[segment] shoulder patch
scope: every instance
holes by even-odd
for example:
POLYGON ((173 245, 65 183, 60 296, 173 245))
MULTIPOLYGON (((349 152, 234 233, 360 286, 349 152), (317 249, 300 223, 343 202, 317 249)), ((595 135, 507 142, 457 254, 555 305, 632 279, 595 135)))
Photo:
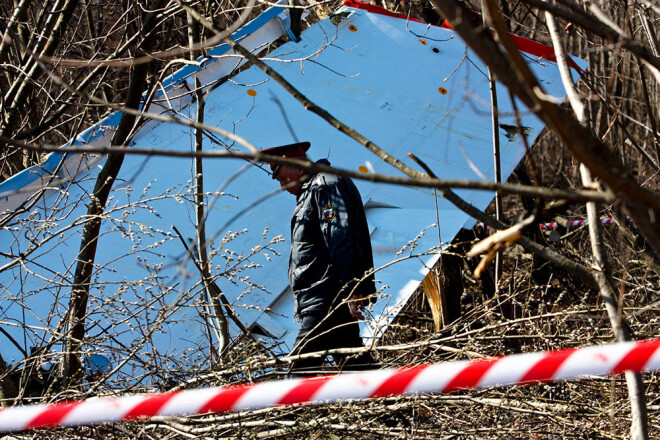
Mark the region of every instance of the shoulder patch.
POLYGON ((332 221, 336 216, 336 210, 334 205, 330 204, 331 205, 327 205, 323 206, 322 211, 322 215, 324 220, 327 221, 332 221))

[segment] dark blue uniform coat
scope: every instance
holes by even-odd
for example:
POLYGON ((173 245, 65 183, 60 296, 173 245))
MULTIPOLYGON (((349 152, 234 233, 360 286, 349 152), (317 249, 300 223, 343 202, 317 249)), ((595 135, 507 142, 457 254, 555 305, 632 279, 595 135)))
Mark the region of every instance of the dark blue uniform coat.
MULTIPOLYGON (((375 293, 374 275, 364 275, 373 269, 373 259, 368 226, 361 197, 354 183, 348 178, 321 173, 310 178, 303 184, 297 198, 297 204, 291 222, 292 240, 289 269, 290 284, 295 297, 296 309, 295 314, 296 318, 311 314, 325 315, 332 306, 353 295, 368 297, 375 293)), ((330 164, 324 158, 316 163, 330 164)))
MULTIPOLYGON (((291 354, 297 354, 362 346, 358 321, 350 313, 348 305, 342 301, 352 296, 374 297, 375 289, 374 277, 372 273, 373 259, 368 226, 360 194, 351 179, 321 173, 310 178, 302 184, 291 223, 292 237, 289 272, 290 283, 295 297, 295 317, 302 322, 291 354)), ((339 369, 361 370, 378 367, 370 353, 364 352, 353 356, 332 354, 339 369)), ((292 377, 319 373, 325 357, 317 357, 293 361, 290 372, 292 377)), ((325 159, 317 163, 330 164, 325 159)))

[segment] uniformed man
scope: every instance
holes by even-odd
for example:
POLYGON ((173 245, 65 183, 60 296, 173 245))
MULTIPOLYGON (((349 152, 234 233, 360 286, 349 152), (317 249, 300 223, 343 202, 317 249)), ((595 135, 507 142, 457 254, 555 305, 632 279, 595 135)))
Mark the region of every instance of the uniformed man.
MULTIPOLYGON (((302 322, 291 354, 301 354, 343 348, 363 347, 358 321, 364 318, 361 311, 365 300, 373 299, 376 292, 373 271, 373 259, 368 227, 361 196, 351 179, 323 173, 308 176, 304 170, 284 165, 270 164, 273 179, 278 181, 283 189, 296 196, 297 202, 291 222, 291 248, 289 266, 289 279, 295 301, 294 318, 302 322)), ((367 369, 376 367, 373 357, 367 352, 356 355, 333 354, 333 358, 339 367, 345 370, 367 369)), ((308 161, 306 153, 310 146, 309 141, 262 150, 266 154, 308 161)), ((317 357, 293 362, 291 370, 293 376, 318 374, 324 357, 317 357)), ((327 160, 323 159, 316 162, 329 165, 327 160)))

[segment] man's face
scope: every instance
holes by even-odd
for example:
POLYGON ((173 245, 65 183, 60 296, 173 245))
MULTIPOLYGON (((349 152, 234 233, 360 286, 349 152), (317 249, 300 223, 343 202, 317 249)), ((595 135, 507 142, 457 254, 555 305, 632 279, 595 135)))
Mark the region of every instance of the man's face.
POLYGON ((270 168, 273 173, 273 179, 277 180, 280 184, 281 188, 296 196, 297 196, 300 190, 300 184, 301 180, 306 173, 302 170, 284 165, 270 164, 270 168))

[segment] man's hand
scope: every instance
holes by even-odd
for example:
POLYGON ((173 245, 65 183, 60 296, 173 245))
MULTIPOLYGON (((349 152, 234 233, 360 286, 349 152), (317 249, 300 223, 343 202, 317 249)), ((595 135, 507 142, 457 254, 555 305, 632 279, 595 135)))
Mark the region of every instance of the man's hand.
POLYGON ((362 312, 365 306, 362 298, 358 296, 354 296, 349 300, 348 305, 350 314, 356 319, 360 320, 364 320, 365 318, 362 312))

